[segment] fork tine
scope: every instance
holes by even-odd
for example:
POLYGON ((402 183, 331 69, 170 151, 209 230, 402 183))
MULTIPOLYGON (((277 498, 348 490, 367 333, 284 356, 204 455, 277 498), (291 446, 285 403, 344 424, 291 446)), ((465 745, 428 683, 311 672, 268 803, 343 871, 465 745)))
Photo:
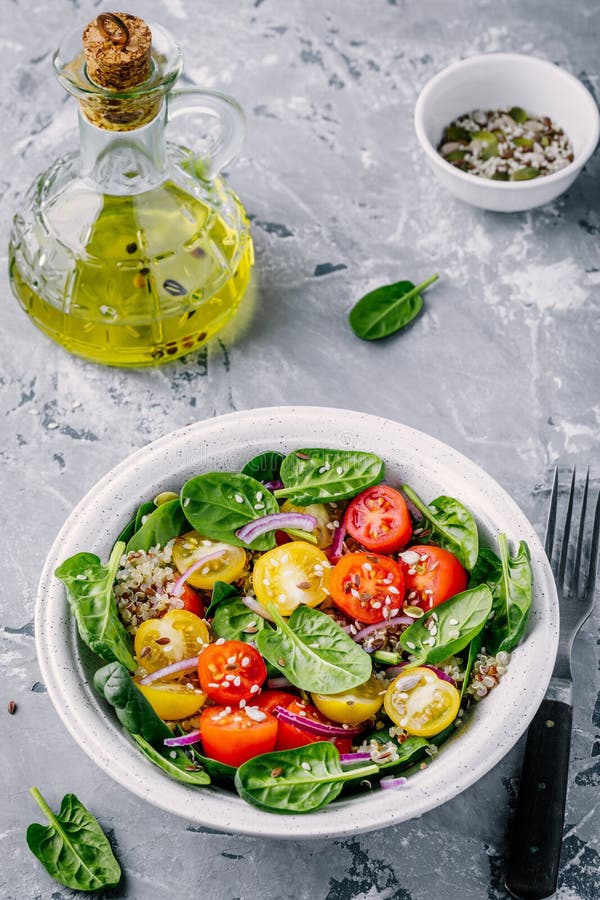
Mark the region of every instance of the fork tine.
POLYGON ((590 553, 590 558, 587 582, 583 587, 584 593, 581 595, 583 599, 589 599, 590 609, 594 606, 597 571, 598 569, 598 559, 600 540, 600 490, 596 499, 590 553))
POLYGON ((564 526, 561 545, 560 559, 558 564, 557 579, 560 590, 564 585, 564 579, 567 559, 569 548, 571 523, 575 489, 576 469, 574 466, 572 475, 564 526))
POLYGON ((545 551, 549 561, 551 561, 554 541, 554 537, 556 520, 558 493, 558 464, 554 471, 553 482, 551 492, 551 497, 548 514, 545 537, 545 551))
POLYGON ((587 578, 582 582, 581 560, 583 545, 583 538, 585 529, 589 484, 589 466, 586 473, 580 512, 576 551, 573 563, 572 578, 573 593, 576 597, 580 596, 579 588, 582 583, 584 589, 587 578))

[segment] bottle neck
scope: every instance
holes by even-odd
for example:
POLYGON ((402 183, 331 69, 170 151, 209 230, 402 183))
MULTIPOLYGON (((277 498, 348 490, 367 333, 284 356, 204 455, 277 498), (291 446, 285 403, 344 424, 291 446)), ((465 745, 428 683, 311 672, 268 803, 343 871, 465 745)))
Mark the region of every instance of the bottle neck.
POLYGON ((153 120, 139 128, 128 131, 115 131, 104 129, 92 124, 79 109, 80 159, 80 174, 100 192, 113 195, 133 195, 147 191, 160 185, 164 180, 167 163, 165 136, 166 118, 166 104, 163 103, 159 112, 153 120))

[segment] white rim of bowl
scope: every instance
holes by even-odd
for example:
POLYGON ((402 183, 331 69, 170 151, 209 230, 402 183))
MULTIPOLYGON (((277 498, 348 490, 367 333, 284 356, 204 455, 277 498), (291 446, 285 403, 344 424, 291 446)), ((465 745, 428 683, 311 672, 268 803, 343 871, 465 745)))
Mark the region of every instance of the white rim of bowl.
MULTIPOLYGON (((558 599, 551 569, 538 536, 522 510, 504 489, 480 467, 450 446, 425 433, 389 419, 343 408, 291 406, 257 408, 199 421, 169 433, 132 453, 99 479, 73 509, 52 545, 42 571, 36 599, 35 618, 36 651, 43 681, 59 717, 80 748, 112 779, 143 800, 184 819, 223 832, 275 838, 302 839, 341 837, 374 830, 416 818, 452 799, 488 773, 512 748, 528 727, 544 696, 551 676, 558 647, 559 628, 558 599), (73 538, 88 503, 145 460, 149 453, 154 456, 186 439, 190 434, 217 431, 222 425, 248 423, 254 428, 275 418, 287 419, 297 428, 315 429, 315 421, 327 420, 332 424, 341 413, 343 417, 339 424, 348 429, 348 414, 376 431, 393 427, 440 455, 445 467, 457 465, 471 481, 491 490, 502 503, 506 513, 515 516, 521 525, 520 538, 527 540, 541 577, 536 583, 539 591, 546 596, 548 608, 545 630, 548 641, 543 667, 536 673, 536 682, 528 685, 527 702, 519 711, 519 720, 496 746, 487 748, 485 759, 477 769, 461 773, 459 791, 453 780, 447 779, 435 794, 424 792, 407 816, 399 802, 392 809, 381 804, 358 822, 347 806, 352 798, 313 813, 283 815, 264 812, 250 805, 228 810, 211 808, 210 801, 199 803, 197 816, 177 804, 183 794, 199 790, 173 781, 146 761, 141 754, 136 762, 152 773, 146 780, 136 770, 133 782, 121 759, 115 759, 95 731, 101 725, 113 742, 123 734, 110 712, 99 723, 96 711, 86 707, 86 698, 65 696, 63 684, 64 662, 47 654, 47 641, 51 646, 56 640, 48 594, 64 590, 54 576, 54 570, 64 558, 65 548, 73 538), (161 779, 166 796, 151 794, 152 775, 161 779)), ((97 698, 91 686, 83 680, 82 660, 75 658, 72 665, 81 679, 82 693, 97 698)), ((202 790, 215 790, 210 785, 202 790)))
POLYGON ((476 183, 486 190, 525 191, 539 186, 541 180, 535 179, 516 182, 496 181, 462 171, 444 159, 428 138, 423 123, 423 108, 430 94, 440 82, 456 70, 473 67, 489 60, 511 62, 526 60, 541 66, 554 76, 563 79, 577 89, 588 104, 592 134, 582 150, 568 165, 549 175, 543 176, 543 184, 551 184, 560 180, 575 168, 582 168, 595 151, 600 135, 600 115, 597 104, 589 91, 578 78, 545 59, 526 54, 506 53, 487 53, 469 57, 451 64, 443 69, 430 79, 422 89, 416 101, 414 115, 414 126, 419 142, 429 158, 446 171, 452 173, 459 179, 471 184, 476 183))

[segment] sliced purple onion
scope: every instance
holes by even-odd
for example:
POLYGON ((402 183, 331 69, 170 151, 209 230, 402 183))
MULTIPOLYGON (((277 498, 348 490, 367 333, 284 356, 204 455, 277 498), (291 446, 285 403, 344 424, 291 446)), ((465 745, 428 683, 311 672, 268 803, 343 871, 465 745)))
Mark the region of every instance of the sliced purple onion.
POLYGON ((200 730, 196 729, 184 735, 165 739, 163 743, 166 746, 171 747, 186 746, 200 741, 200 730))
POLYGON ((287 678, 283 677, 274 677, 267 680, 267 687, 270 689, 280 689, 292 687, 291 682, 287 678))
POLYGON ((246 544, 250 544, 257 538, 265 533, 277 530, 296 529, 311 532, 317 528, 318 522, 315 516, 303 513, 288 512, 269 514, 256 519, 243 526, 235 532, 236 536, 246 544))
POLYGON ((312 719, 307 716, 298 715, 285 708, 277 705, 273 711, 277 718, 308 732, 329 737, 353 736, 362 733, 367 726, 366 723, 358 726, 348 727, 344 728, 343 726, 320 722, 312 719))
POLYGON ((403 787, 408 783, 408 778, 401 776, 395 777, 391 776, 387 776, 382 778, 380 782, 380 787, 383 789, 393 789, 403 787))
POLYGON ((283 488, 285 486, 281 480, 273 480, 264 483, 264 486, 267 490, 272 491, 278 490, 283 488))
POLYGON ((333 539, 331 544, 326 553, 330 562, 334 564, 343 556, 343 547, 346 534, 346 528, 343 522, 334 530, 333 539))
POLYGON ((227 548, 222 547, 218 550, 209 553, 197 561, 184 572, 178 579, 170 590, 171 595, 178 597, 182 591, 186 581, 193 573, 207 562, 222 556, 227 552, 227 548))
POLYGON ((151 673, 139 680, 139 684, 146 686, 156 681, 176 673, 195 669, 198 664, 198 656, 189 658, 170 664, 151 673))
POLYGON ((249 596, 245 596, 241 598, 243 604, 250 610, 262 618, 270 622, 274 621, 267 611, 255 598, 249 596))
POLYGON ((401 615, 369 625, 362 629, 352 636, 354 641, 359 642, 372 633, 392 627, 403 625, 411 625, 414 621, 411 617, 401 615))
POLYGON ((354 753, 340 754, 340 762, 343 764, 355 763, 371 760, 371 754, 368 752, 356 752, 354 753))

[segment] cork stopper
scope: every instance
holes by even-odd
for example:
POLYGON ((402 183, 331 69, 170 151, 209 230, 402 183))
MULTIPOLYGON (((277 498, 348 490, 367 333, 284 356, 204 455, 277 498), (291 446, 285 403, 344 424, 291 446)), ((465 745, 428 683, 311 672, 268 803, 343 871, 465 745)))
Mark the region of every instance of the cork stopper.
POLYGON ((151 52, 152 36, 150 28, 143 20, 134 15, 119 12, 99 14, 96 19, 89 23, 84 30, 82 37, 88 76, 97 85, 110 90, 124 92, 141 84, 148 79, 151 69, 151 52))

